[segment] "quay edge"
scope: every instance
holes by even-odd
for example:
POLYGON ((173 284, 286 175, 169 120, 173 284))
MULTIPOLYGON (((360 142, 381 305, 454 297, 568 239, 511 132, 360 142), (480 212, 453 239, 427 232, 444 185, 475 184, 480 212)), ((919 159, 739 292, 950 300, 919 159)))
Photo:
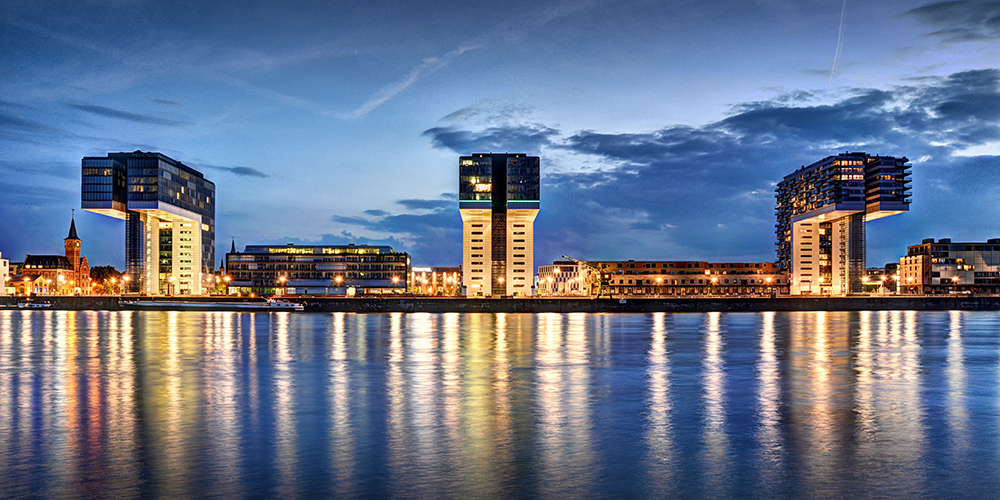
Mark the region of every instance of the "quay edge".
MULTIPOLYGON (((966 310, 1000 310, 1000 295, 979 296, 971 295, 939 295, 933 296, 782 297, 706 297, 599 299, 573 298, 510 298, 480 299, 397 296, 375 297, 285 297, 284 299, 305 304, 305 312, 350 312, 363 313, 418 312, 440 313, 453 312, 510 313, 578 312, 601 313, 694 312, 831 311, 857 311, 906 310, 929 311, 966 310)), ((73 297, 47 296, 34 299, 51 303, 51 310, 119 310, 118 297, 93 296, 73 297)), ((172 300, 238 302, 247 299, 174 297, 172 300)), ((9 310, 16 307, 22 297, 0 297, 0 305, 9 310)))

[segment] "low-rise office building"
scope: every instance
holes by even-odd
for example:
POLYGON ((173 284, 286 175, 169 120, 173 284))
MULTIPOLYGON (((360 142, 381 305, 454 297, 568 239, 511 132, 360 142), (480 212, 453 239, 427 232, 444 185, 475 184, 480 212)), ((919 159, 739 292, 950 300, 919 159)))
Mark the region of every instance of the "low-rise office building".
POLYGON ((457 266, 413 266, 410 271, 410 292, 419 295, 454 296, 463 295, 461 267, 457 266))
POLYGON ((288 244, 284 245, 248 245, 243 252, 235 252, 235 246, 226 254, 227 290, 230 294, 286 295, 355 295, 404 293, 408 288, 408 282, 410 261, 407 253, 394 251, 389 246, 345 245, 332 245, 308 246, 288 244))
POLYGON ((597 293, 592 289, 598 278, 594 272, 585 266, 571 261, 556 261, 551 265, 539 266, 538 273, 537 294, 549 296, 587 296, 597 293))
MULTIPOLYGON (((788 293, 788 281, 786 276, 778 271, 776 263, 770 262, 744 263, 715 263, 699 261, 588 261, 586 265, 601 272, 608 283, 602 293, 616 296, 676 296, 699 295, 767 295, 788 293)), ((576 268, 567 268, 568 274, 575 272, 587 282, 583 288, 596 295, 598 287, 596 283, 601 277, 595 272, 583 272, 576 268)), ((539 275, 539 288, 544 289, 542 269, 539 275)), ((561 261, 552 265, 563 272, 561 261)))
POLYGON ((950 238, 936 240, 932 239, 924 239, 921 244, 908 247, 907 256, 901 258, 899 265, 899 285, 900 293, 909 294, 988 293, 993 294, 1000 293, 1000 238, 990 239, 984 242, 953 243, 950 238))

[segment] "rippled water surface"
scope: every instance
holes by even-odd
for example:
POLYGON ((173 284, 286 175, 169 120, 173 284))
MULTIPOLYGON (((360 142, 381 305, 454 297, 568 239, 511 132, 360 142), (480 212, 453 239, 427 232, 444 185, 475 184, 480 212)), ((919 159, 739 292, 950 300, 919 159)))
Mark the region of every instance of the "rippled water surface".
POLYGON ((282 497, 531 498, 902 498, 997 497, 1000 492, 1000 312, 720 313, 698 314, 348 314, 0 311, 0 497, 82 498, 282 497))

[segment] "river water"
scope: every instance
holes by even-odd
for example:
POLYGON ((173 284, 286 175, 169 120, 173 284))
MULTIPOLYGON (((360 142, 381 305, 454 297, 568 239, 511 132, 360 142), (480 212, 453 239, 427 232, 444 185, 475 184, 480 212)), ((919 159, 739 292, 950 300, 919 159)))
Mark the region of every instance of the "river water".
POLYGON ((0 311, 0 497, 77 498, 294 497, 443 498, 986 498, 1000 493, 1000 312, 842 312, 663 314, 422 314, 0 311))

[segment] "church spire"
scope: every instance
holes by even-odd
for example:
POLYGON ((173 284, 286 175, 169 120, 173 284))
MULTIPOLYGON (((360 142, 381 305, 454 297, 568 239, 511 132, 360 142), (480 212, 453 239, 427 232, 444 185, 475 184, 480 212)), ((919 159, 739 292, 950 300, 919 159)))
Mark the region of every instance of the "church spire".
POLYGON ((231 249, 230 253, 236 253, 235 242, 235 238, 233 237, 231 249))
POLYGON ((75 209, 73 209, 71 217, 71 225, 69 231, 69 235, 64 239, 69 240, 80 240, 77 233, 75 226, 75 209))

